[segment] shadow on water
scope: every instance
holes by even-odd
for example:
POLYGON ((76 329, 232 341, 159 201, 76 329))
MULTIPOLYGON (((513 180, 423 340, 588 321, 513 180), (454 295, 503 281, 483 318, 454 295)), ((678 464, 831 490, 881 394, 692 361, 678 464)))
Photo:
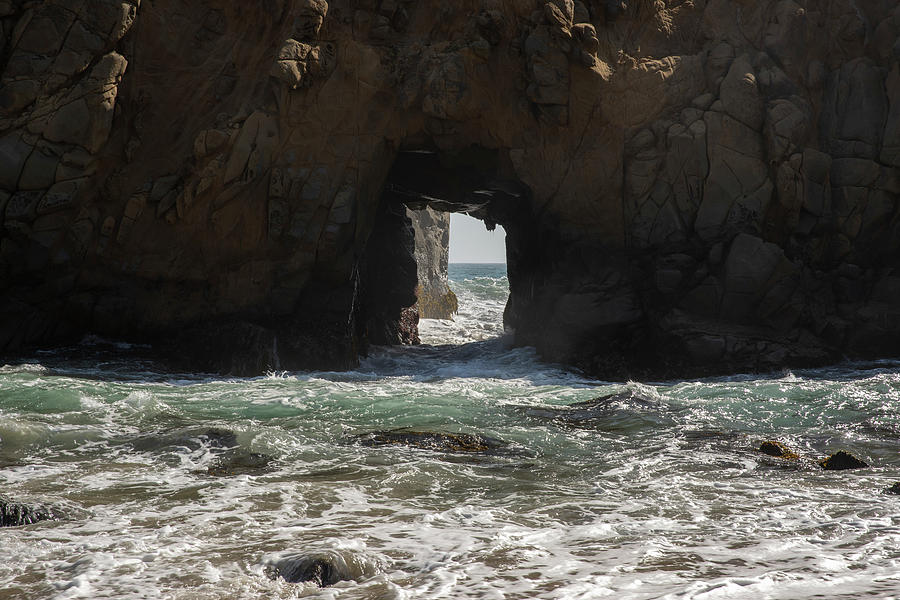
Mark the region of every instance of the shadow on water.
POLYGON ((63 377, 111 383, 154 383, 180 386, 233 381, 244 381, 269 377, 294 377, 300 380, 317 379, 336 382, 374 381, 383 378, 408 378, 425 383, 434 383, 457 378, 485 378, 503 380, 524 380, 538 385, 550 382, 589 386, 603 385, 561 365, 542 363, 532 347, 513 347, 511 335, 460 344, 371 347, 368 356, 360 358, 360 366, 349 371, 322 371, 270 372, 254 377, 239 377, 210 373, 181 371, 170 368, 164 358, 154 354, 149 347, 110 342, 84 344, 45 351, 37 351, 31 355, 0 361, 0 373, 31 373, 41 377, 63 377))
MULTIPOLYGON (((213 373, 187 372, 170 368, 164 359, 147 346, 91 339, 74 346, 35 352, 32 356, 10 357, 0 361, 0 372, 30 372, 46 377, 65 377, 114 383, 157 383, 177 386, 258 379, 274 375, 295 377, 300 380, 317 379, 336 382, 370 381, 390 377, 407 378, 424 383, 435 383, 456 378, 484 378, 502 380, 522 380, 536 385, 559 384, 581 387, 602 387, 627 383, 592 379, 574 368, 542 361, 533 347, 515 347, 510 333, 493 338, 458 344, 424 344, 413 346, 373 346, 356 369, 345 371, 303 371, 260 374, 256 377, 238 377, 213 373)), ((743 373, 722 376, 644 381, 648 386, 667 387, 692 382, 710 384, 750 383, 763 380, 858 381, 884 375, 900 374, 900 358, 859 361, 846 361, 826 367, 783 370, 779 372, 743 373)))
POLYGON ((387 378, 405 378, 424 383, 438 383, 452 379, 491 379, 507 381, 519 380, 536 385, 568 385, 580 387, 608 386, 608 382, 591 379, 576 371, 562 365, 542 362, 533 347, 513 347, 511 334, 494 338, 455 345, 451 344, 373 348, 356 370, 347 372, 331 372, 309 374, 317 378, 338 382, 346 382, 387 378))

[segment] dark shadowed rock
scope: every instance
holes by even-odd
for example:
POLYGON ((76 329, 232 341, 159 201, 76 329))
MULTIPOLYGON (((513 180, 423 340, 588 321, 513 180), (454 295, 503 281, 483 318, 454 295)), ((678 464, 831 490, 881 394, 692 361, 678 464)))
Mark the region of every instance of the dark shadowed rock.
POLYGON ((868 467, 868 464, 849 453, 842 450, 833 454, 819 463, 825 470, 844 470, 864 468, 868 467))
POLYGON ((358 444, 369 447, 374 447, 396 445, 442 452, 461 453, 486 453, 503 449, 507 446, 506 442, 497 439, 475 434, 462 434, 414 431, 399 429, 389 431, 375 432, 358 435, 353 438, 358 444))
POLYGON ((312 583, 320 587, 327 587, 342 581, 361 581, 377 574, 380 570, 379 563, 367 556, 342 550, 329 550, 284 556, 269 564, 266 569, 271 579, 281 578, 290 583, 312 583))
POLYGON ((762 442, 758 448, 758 451, 770 456, 782 458, 791 460, 795 460, 799 458, 798 454, 794 452, 787 446, 781 442, 770 440, 762 442))
POLYGON ((887 488, 883 491, 888 494, 900 495, 900 482, 895 482, 893 485, 888 488, 887 488))
POLYGON ((626 406, 643 409, 658 409, 662 406, 660 402, 643 396, 637 392, 631 390, 627 391, 603 396, 590 400, 578 402, 568 405, 568 409, 579 411, 583 410, 587 411, 596 410, 600 410, 617 407, 626 406))
POLYGON ((61 517, 56 509, 47 506, 26 504, 12 501, 6 497, 0 496, 0 527, 16 527, 26 525, 48 520, 57 520, 61 517))
POLYGON ((245 474, 259 474, 267 471, 273 458, 270 456, 263 454, 251 452, 241 449, 231 449, 218 456, 207 470, 207 474, 215 476, 231 476, 245 474))
POLYGON ((238 446, 237 434, 233 431, 223 428, 212 427, 208 428, 188 429, 156 434, 145 434, 127 442, 136 451, 147 452, 176 449, 186 449, 190 451, 195 451, 204 447, 215 450, 231 448, 238 446))
POLYGON ((553 406, 521 407, 529 417, 540 419, 548 419, 565 426, 600 428, 611 430, 627 430, 649 425, 667 423, 671 421, 668 408, 663 403, 643 396, 632 390, 607 395, 590 400, 578 402, 565 406, 553 406))
POLYGON ((349 570, 343 559, 339 555, 322 554, 316 555, 293 557, 284 559, 278 562, 275 567, 278 576, 290 583, 296 583, 311 582, 320 587, 326 587, 342 581, 351 579, 349 570))

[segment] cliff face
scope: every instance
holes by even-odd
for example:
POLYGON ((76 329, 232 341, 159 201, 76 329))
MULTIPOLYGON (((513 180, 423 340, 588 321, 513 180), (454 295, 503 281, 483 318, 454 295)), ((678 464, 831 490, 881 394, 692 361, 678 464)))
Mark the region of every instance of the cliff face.
POLYGON ((450 213, 436 211, 427 207, 421 210, 408 210, 415 233, 415 257, 417 266, 418 284, 416 292, 418 310, 420 318, 451 319, 458 309, 458 301, 448 282, 448 272, 450 229, 450 213))
POLYGON ((118 337, 173 341, 188 360, 219 351, 224 369, 276 361, 282 368, 350 366, 368 340, 413 340, 416 269, 410 267, 411 230, 400 205, 470 212, 507 230, 511 297, 505 314, 520 343, 536 345, 545 356, 607 374, 638 370, 724 370, 824 362, 844 356, 900 354, 900 176, 900 9, 894 0, 463 0, 451 3, 384 0, 268 0, 250 3, 219 0, 0 0, 0 215, 0 349, 64 342, 87 331, 118 337))

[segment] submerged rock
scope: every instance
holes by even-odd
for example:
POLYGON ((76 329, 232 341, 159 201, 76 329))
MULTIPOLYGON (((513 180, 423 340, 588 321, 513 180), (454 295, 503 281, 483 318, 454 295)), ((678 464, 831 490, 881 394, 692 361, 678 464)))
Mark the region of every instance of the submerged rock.
POLYGON ((355 436, 354 440, 363 446, 372 447, 391 445, 401 445, 409 447, 443 452, 472 453, 495 451, 506 447, 508 443, 497 439, 475 434, 460 434, 436 432, 427 432, 403 430, 380 431, 355 436))
POLYGON ((900 495, 900 482, 895 482, 893 485, 888 488, 885 489, 884 492, 889 494, 900 495))
POLYGON ((185 448, 192 451, 205 447, 212 449, 226 449, 238 446, 237 434, 232 430, 216 427, 180 430, 172 432, 143 435, 128 442, 136 451, 156 451, 173 448, 185 448))
POLYGON ((267 470, 273 459, 271 456, 258 453, 250 452, 240 449, 234 449, 226 452, 219 456, 207 469, 207 474, 215 476, 231 476, 243 474, 257 474, 267 470))
POLYGON ((327 587, 343 581, 360 581, 376 575, 379 571, 379 566, 376 561, 360 554, 343 551, 328 550, 317 552, 285 556, 270 564, 267 568, 268 575, 274 579, 281 578, 290 583, 312 583, 320 587, 327 587))
POLYGON ((790 460, 795 460, 799 458, 799 455, 791 450, 788 446, 780 442, 772 440, 763 441, 758 448, 758 451, 770 456, 782 458, 790 460))
POLYGON ((819 463, 825 470, 845 470, 861 468, 865 468, 869 466, 868 464, 849 453, 844 451, 838 451, 819 463))
POLYGON ((591 400, 578 402, 568 405, 567 410, 600 410, 625 406, 637 408, 654 409, 660 408, 661 403, 657 401, 643 396, 632 390, 602 396, 591 400))
POLYGON ((601 426, 606 429, 630 429, 648 424, 661 424, 670 422, 668 416, 664 414, 665 406, 660 402, 643 396, 633 391, 628 391, 602 396, 591 400, 578 402, 564 406, 521 407, 529 417, 553 420, 560 424, 578 427, 593 426, 601 426))
POLYGON ((32 505, 14 502, 7 498, 0 496, 0 527, 16 527, 35 523, 47 520, 57 520, 61 518, 57 511, 51 507, 40 505, 32 505))
POLYGON ((324 554, 290 557, 283 559, 274 565, 275 575, 290 583, 298 583, 311 582, 320 587, 325 587, 333 585, 339 582, 352 579, 348 566, 339 554, 324 554))

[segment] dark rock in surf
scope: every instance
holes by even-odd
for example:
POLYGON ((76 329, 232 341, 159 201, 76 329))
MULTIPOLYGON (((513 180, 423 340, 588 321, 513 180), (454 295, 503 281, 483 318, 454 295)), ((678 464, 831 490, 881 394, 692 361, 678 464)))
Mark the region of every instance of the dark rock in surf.
POLYGON ((244 474, 258 474, 267 470, 273 459, 267 455, 237 449, 228 451, 219 456, 207 469, 208 474, 214 476, 232 476, 244 474))
POLYGON ((199 323, 193 327, 180 330, 167 341, 160 344, 170 361, 177 368, 225 374, 241 377, 255 377, 281 368, 279 356, 279 341, 274 329, 259 324, 236 320, 221 322, 199 323))
POLYGON ((52 520, 59 520, 61 517, 55 509, 41 505, 32 505, 14 502, 7 498, 0 496, 0 527, 15 527, 33 524, 41 521, 52 520))
POLYGON ((234 431, 217 427, 211 427, 203 429, 180 430, 168 433, 144 435, 128 442, 135 451, 156 451, 173 448, 184 448, 194 452, 204 447, 212 449, 224 449, 238 447, 237 435, 234 431))
POLYGON ((849 453, 844 451, 838 451, 819 463, 825 470, 847 470, 852 469, 865 468, 869 466, 868 464, 849 453))
POLYGON ((282 572, 285 580, 289 582, 312 582, 321 587, 326 587, 347 579, 331 562, 316 558, 317 559, 308 559, 298 564, 294 564, 290 565, 290 570, 286 570, 282 572))
POLYGON ((237 436, 235 432, 227 429, 217 428, 210 428, 203 431, 198 437, 202 443, 211 448, 232 448, 238 446, 237 436))
POLYGON ((553 420, 562 425, 579 426, 600 426, 625 429, 636 426, 640 426, 649 422, 658 423, 667 419, 662 410, 663 406, 660 402, 647 398, 629 390, 563 406, 542 406, 522 407, 529 417, 553 420))
POLYGON ((888 494, 900 495, 900 482, 895 482, 893 485, 888 488, 885 488, 884 492, 888 494))
POLYGON ((498 450, 507 446, 506 442, 497 439, 475 434, 462 434, 400 430, 374 432, 355 436, 353 439, 363 446, 372 447, 398 445, 441 452, 464 453, 484 453, 498 450))
POLYGON ((640 408, 655 409, 661 407, 659 402, 645 397, 634 391, 629 390, 627 391, 603 396, 590 400, 577 402, 567 406, 567 409, 585 410, 604 409, 617 405, 627 405, 640 408))
POLYGON ((342 581, 354 579, 351 569, 344 557, 335 552, 322 552, 318 553, 286 557, 280 560, 270 567, 269 574, 273 579, 279 577, 290 583, 300 583, 311 582, 320 587, 327 587, 342 581))
POLYGON ((758 448, 758 451, 770 456, 782 458, 790 460, 795 460, 799 458, 799 455, 791 450, 788 446, 780 442, 772 440, 763 441, 758 448))

